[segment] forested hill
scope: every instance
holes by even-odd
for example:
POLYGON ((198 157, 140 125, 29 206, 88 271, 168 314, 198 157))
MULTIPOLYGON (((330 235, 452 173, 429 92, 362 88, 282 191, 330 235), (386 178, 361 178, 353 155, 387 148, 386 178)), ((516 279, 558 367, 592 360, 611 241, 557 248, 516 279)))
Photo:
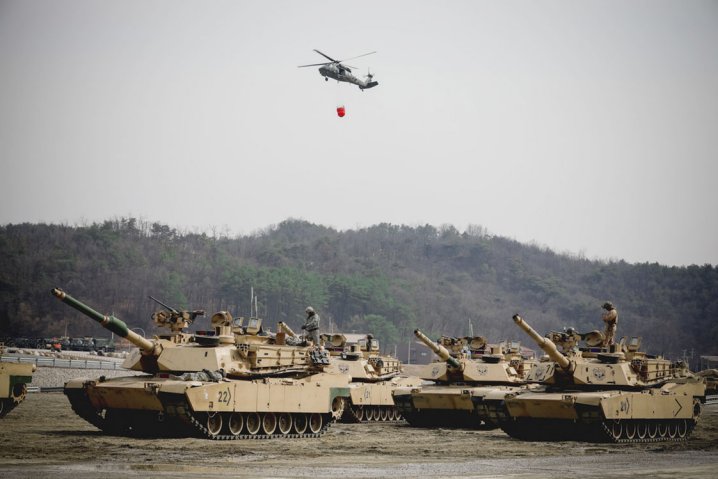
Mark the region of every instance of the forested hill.
MULTIPOLYGON (((462 233, 451 227, 380 225, 344 232, 292 219, 257 234, 234 238, 180 232, 161 224, 123 218, 83 227, 37 224, 6 225, 0 228, 0 336, 62 336, 67 325, 69 336, 106 336, 101 328, 51 297, 50 288, 58 286, 102 312, 113 313, 131 326, 155 331, 149 316, 157 307, 147 298, 150 294, 177 308, 230 311, 234 315, 248 315, 251 286, 258 294, 259 312, 273 328, 280 319, 298 330, 307 304, 319 311, 324 329, 375 333, 388 351, 396 344, 407 344, 417 326, 432 336, 467 335, 470 321, 475 332, 491 340, 516 339, 535 348, 510 319, 517 311, 541 333, 572 326, 581 331, 602 328, 600 305, 610 299, 619 309, 618 335, 642 335, 647 351, 675 358, 693 350, 694 354, 718 354, 718 268, 710 265, 682 267, 594 261, 557 254, 550 250, 487 234, 479 226, 462 233)), ((193 329, 209 329, 209 319, 200 318, 193 329)))

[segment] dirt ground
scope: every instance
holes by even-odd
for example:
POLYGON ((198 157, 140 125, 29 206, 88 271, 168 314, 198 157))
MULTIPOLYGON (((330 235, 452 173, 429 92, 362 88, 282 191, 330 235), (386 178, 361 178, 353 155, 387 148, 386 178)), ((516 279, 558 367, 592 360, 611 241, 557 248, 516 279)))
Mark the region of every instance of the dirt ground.
POLYGON ((107 436, 75 415, 62 393, 34 393, 0 422, 0 477, 33 478, 50 476, 54 479, 157 477, 294 477, 331 478, 410 477, 553 478, 557 477, 680 478, 713 479, 718 476, 718 404, 706 407, 700 424, 687 442, 634 445, 611 445, 568 442, 554 443, 530 443, 511 439, 500 431, 472 431, 441 429, 416 429, 404 424, 335 424, 323 437, 316 439, 282 439, 258 441, 213 441, 201 439, 137 439, 107 436))

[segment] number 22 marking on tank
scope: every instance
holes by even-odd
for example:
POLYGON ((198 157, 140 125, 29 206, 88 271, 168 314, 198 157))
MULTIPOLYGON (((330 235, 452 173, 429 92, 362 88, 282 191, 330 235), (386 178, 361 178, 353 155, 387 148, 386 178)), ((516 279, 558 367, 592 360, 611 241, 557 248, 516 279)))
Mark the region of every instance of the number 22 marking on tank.
POLYGON ((228 388, 225 390, 220 390, 218 393, 218 402, 222 403, 229 404, 231 399, 230 389, 228 388))

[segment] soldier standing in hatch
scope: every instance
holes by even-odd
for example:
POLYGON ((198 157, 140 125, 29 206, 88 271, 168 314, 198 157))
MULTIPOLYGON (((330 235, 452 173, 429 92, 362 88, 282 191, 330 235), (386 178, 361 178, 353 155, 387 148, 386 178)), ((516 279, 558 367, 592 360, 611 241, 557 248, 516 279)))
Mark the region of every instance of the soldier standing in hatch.
POLYGON ((616 309, 611 302, 606 302, 602 307, 607 311, 602 315, 602 319, 606 326, 604 337, 604 346, 610 346, 614 344, 616 330, 617 326, 618 314, 616 309))
POLYGON ((300 327, 306 331, 305 335, 305 339, 311 339, 315 346, 320 346, 319 335, 319 327, 320 317, 310 305, 305 311, 307 315, 305 322, 306 323, 300 327))

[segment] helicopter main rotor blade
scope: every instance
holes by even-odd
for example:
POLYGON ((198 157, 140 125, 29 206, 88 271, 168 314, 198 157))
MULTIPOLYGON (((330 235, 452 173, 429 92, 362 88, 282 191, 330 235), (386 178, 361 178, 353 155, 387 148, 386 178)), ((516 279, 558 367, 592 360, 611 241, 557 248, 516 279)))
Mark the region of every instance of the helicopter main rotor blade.
POLYGON ((369 55, 376 53, 376 51, 371 52, 367 53, 357 56, 346 59, 340 60, 340 62, 351 60, 369 55))
POLYGON ((304 67, 319 66, 331 64, 333 62, 327 62, 323 63, 318 63, 314 64, 302 65, 298 66, 299 68, 304 67))
POLYGON ((325 54, 320 51, 316 49, 314 49, 314 51, 326 58, 332 62, 337 63, 341 62, 339 61, 334 59, 325 54))

